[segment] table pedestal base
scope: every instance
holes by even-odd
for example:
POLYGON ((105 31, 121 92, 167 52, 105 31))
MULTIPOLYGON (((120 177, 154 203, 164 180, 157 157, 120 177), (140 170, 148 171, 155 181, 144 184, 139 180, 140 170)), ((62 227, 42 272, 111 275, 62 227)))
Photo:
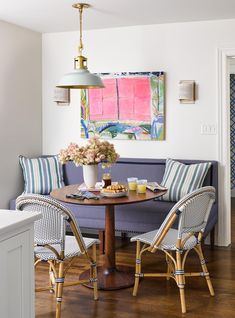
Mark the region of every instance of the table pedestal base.
MULTIPOLYGON (((131 267, 123 266, 117 266, 117 267, 113 269, 109 269, 105 268, 102 266, 98 266, 97 268, 98 282, 98 289, 103 290, 116 290, 133 286, 135 277, 134 275, 134 271, 131 267)), ((80 275, 80 280, 89 279, 90 275, 90 270, 87 270, 80 275)), ((83 285, 90 288, 94 288, 92 283, 87 283, 89 284, 85 284, 83 285)))

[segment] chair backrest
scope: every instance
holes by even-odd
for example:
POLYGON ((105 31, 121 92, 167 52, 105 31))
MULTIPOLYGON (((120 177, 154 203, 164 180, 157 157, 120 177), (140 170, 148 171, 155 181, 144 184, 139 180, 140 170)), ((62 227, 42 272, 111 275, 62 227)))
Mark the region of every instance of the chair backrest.
POLYGON ((77 240, 80 249, 83 254, 86 250, 85 244, 79 227, 71 211, 64 206, 58 201, 54 199, 40 195, 36 194, 26 194, 18 197, 16 201, 16 210, 33 211, 37 211, 42 213, 42 219, 35 222, 34 229, 34 238, 35 244, 39 245, 54 244, 60 244, 62 250, 64 250, 66 227, 66 222, 68 222, 77 240))
POLYGON ((181 239, 184 233, 189 233, 204 232, 211 209, 215 199, 216 192, 214 187, 208 186, 196 190, 189 194, 185 196, 179 201, 178 201, 170 211, 158 231, 154 239, 152 244, 152 248, 155 249, 162 241, 166 235, 169 230, 175 222, 177 218, 179 218, 178 227, 178 239, 181 239))

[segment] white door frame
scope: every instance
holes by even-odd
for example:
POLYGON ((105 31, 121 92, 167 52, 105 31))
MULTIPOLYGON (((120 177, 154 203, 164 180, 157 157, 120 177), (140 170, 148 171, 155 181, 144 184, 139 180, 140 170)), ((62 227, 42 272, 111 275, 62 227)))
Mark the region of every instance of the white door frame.
POLYGON ((219 207, 217 241, 218 246, 228 246, 231 242, 231 192, 230 187, 231 179, 230 160, 231 162, 230 153, 230 116, 229 87, 228 58, 235 55, 235 48, 219 48, 217 51, 217 88, 218 94, 217 98, 218 102, 217 114, 218 126, 218 134, 217 145, 218 153, 217 155, 219 163, 219 173, 218 177, 219 187, 219 207))

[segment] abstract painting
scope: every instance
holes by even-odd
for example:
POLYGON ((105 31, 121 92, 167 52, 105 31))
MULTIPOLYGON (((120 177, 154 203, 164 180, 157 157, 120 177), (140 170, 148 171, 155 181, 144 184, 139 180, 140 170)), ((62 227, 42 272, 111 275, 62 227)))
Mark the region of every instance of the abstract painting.
POLYGON ((105 88, 81 90, 81 136, 84 138, 89 138, 93 136, 98 136, 105 139, 153 140, 165 140, 165 93, 164 72, 125 72, 120 73, 106 73, 99 74, 104 82, 105 88))

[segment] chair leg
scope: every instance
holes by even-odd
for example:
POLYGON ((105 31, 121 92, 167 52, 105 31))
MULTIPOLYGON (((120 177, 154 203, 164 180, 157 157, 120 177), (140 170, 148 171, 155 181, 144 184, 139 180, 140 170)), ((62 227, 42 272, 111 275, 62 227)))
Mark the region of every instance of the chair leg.
POLYGON ((100 229, 98 234, 100 242, 99 247, 99 251, 101 255, 103 255, 105 251, 105 231, 101 230, 100 229))
POLYGON ((181 305, 182 313, 186 313, 185 293, 184 288, 185 284, 185 280, 184 271, 182 267, 181 253, 182 252, 177 250, 176 253, 176 262, 177 266, 176 271, 176 281, 179 288, 180 294, 181 305))
POLYGON ((55 291, 55 282, 54 273, 52 267, 52 266, 49 262, 49 286, 51 287, 49 291, 50 293, 54 293, 55 291))
POLYGON ((97 273, 96 256, 96 245, 95 243, 92 247, 92 255, 94 264, 93 262, 91 269, 92 274, 93 288, 94 296, 94 300, 98 300, 98 294, 97 273))
POLYGON ((199 243, 196 248, 197 252, 198 251, 197 255, 198 254, 200 261, 203 272, 203 273, 205 276, 209 291, 210 291, 211 296, 213 296, 215 295, 211 280, 209 274, 204 257, 202 250, 201 244, 199 243))
POLYGON ((186 307, 185 298, 185 294, 184 287, 179 287, 180 295, 181 305, 182 313, 186 313, 186 307))
POLYGON ((133 292, 133 296, 136 296, 137 295, 139 283, 141 271, 141 266, 140 249, 140 241, 137 241, 136 252, 136 263, 135 276, 135 280, 133 292))
POLYGON ((56 298, 57 302, 56 307, 56 318, 60 318, 61 316, 61 307, 63 291, 64 279, 64 264, 62 260, 59 264, 58 278, 57 276, 56 281, 56 298))
MULTIPOLYGON (((169 258, 167 254, 164 256, 166 256, 167 270, 167 274, 170 274, 170 269, 169 258)), ((167 275, 166 279, 169 280, 170 279, 167 275)))

